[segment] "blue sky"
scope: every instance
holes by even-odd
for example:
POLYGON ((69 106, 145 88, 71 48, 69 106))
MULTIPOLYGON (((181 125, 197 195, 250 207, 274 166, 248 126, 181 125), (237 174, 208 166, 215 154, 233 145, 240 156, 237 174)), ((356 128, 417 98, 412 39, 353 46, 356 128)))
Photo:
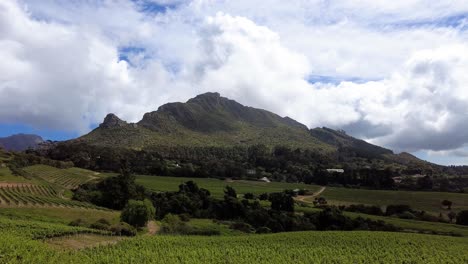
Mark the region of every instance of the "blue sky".
POLYGON ((60 140, 72 138, 89 132, 111 112, 130 122, 139 121, 144 113, 152 111, 167 102, 184 101, 198 94, 209 91, 216 92, 250 106, 261 108, 296 119, 311 128, 319 126, 349 129, 351 134, 394 150, 411 152, 424 159, 443 164, 467 164, 468 130, 468 75, 468 6, 464 0, 442 1, 417 0, 411 1, 344 1, 265 0, 254 4, 250 1, 157 0, 73 1, 49 0, 5 0, 0 2, 0 33, 4 40, 0 44, 0 136, 21 132, 38 134, 48 139, 60 140))

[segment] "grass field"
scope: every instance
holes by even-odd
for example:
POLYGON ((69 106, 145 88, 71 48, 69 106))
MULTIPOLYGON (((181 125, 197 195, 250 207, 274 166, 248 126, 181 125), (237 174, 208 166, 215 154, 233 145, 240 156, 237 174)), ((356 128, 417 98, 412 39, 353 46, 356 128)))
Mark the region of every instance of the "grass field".
POLYGON ((0 217, 3 217, 14 220, 29 220, 46 222, 50 223, 67 224, 74 220, 81 218, 82 219, 89 223, 93 223, 102 218, 108 220, 112 224, 119 222, 120 212, 77 208, 67 208, 55 207, 37 208, 4 208, 0 209, 0 217))
POLYGON ((329 204, 340 205, 357 204, 361 203, 363 204, 385 206, 391 204, 405 204, 410 205, 413 209, 424 210, 438 215, 439 212, 446 212, 446 210, 441 207, 441 201, 445 199, 449 200, 453 202, 452 210, 457 211, 464 210, 468 210, 468 194, 456 193, 434 192, 399 191, 370 190, 358 189, 327 187, 321 196, 326 198, 329 204))
POLYGON ((29 182, 31 181, 21 176, 17 176, 13 175, 8 167, 0 167, 0 183, 8 182, 12 182, 23 183, 29 182))
POLYGON ((156 191, 177 191, 180 184, 191 180, 197 183, 198 186, 209 190, 214 197, 222 197, 224 194, 223 190, 228 185, 234 188, 238 194, 251 193, 258 194, 276 192, 280 192, 286 189, 305 189, 313 191, 311 192, 317 191, 320 187, 316 185, 312 185, 296 183, 287 183, 273 182, 269 183, 253 181, 238 181, 228 182, 223 180, 207 178, 189 178, 173 177, 153 176, 137 175, 137 183, 142 185, 151 190, 156 191))

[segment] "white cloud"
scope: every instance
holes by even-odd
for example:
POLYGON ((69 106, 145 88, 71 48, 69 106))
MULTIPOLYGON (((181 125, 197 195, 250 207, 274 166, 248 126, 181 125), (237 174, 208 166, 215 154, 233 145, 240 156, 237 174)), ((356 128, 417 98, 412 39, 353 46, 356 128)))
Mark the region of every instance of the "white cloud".
POLYGON ((142 14, 137 3, 129 1, 78 1, 72 5, 57 1, 23 1, 30 13, 25 12, 17 1, 7 0, 0 3, 0 93, 0 122, 22 122, 37 126, 86 131, 91 123, 99 122, 107 112, 113 112, 130 121, 137 121, 143 114, 168 101, 185 100, 201 92, 215 91, 248 105, 262 108, 295 118, 311 127, 326 126, 345 129, 370 141, 400 150, 449 150, 459 148, 468 142, 466 134, 468 94, 468 42, 466 32, 456 27, 431 22, 468 12, 468 7, 461 0, 439 3, 418 0, 406 1, 313 1, 295 0, 286 2, 277 0, 263 1, 254 4, 250 1, 177 1, 178 6, 163 13, 142 14), (121 47, 138 47, 142 52, 132 57, 132 66, 118 59, 121 47), (337 84, 309 83, 306 79, 311 75, 351 80, 337 84), (421 21, 429 24, 421 26, 407 26, 421 21), (352 82, 357 77, 361 82, 352 82))

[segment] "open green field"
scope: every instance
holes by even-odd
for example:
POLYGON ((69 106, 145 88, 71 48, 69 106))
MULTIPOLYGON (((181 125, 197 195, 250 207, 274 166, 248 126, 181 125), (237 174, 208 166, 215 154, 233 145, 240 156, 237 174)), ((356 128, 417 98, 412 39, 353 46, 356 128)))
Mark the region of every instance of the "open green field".
POLYGON ((81 218, 87 222, 92 223, 100 219, 105 219, 113 224, 119 222, 120 212, 78 208, 47 207, 43 208, 39 208, 33 207, 29 208, 20 207, 16 208, 0 208, 0 217, 2 217, 14 220, 29 220, 46 222, 50 223, 67 224, 74 220, 81 218))
MULTIPOLYGON (((464 210, 468 210, 468 194, 458 193, 434 192, 402 191, 370 190, 329 187, 320 195, 325 198, 326 198, 329 204, 340 205, 359 204, 363 204, 385 206, 391 204, 405 204, 410 205, 413 209, 422 210, 436 214, 440 212, 447 212, 447 210, 441 207, 441 201, 445 199, 453 201, 452 210, 457 211, 464 210)), ((312 197, 309 201, 313 201, 312 197)))
MULTIPOLYGON (((361 217, 364 218, 368 218, 377 221, 383 221, 389 224, 391 224, 404 230, 410 232, 434 233, 447 234, 468 237, 468 226, 465 226, 452 224, 437 222, 432 222, 395 218, 397 217, 378 216, 344 211, 343 214, 346 216, 353 218, 361 217)), ((320 212, 322 209, 306 206, 297 206, 296 204, 295 211, 298 212, 320 212)))
POLYGON ((13 175, 8 167, 0 167, 0 183, 11 182, 23 183, 24 182, 29 182, 29 180, 23 177, 13 175))
POLYGON ((230 182, 222 180, 209 178, 193 178, 171 177, 155 176, 137 175, 137 183, 144 186, 149 189, 155 191, 177 191, 180 184, 190 180, 196 182, 198 186, 209 190, 214 197, 222 197, 224 194, 223 190, 228 185, 234 188, 238 194, 251 193, 258 194, 276 192, 280 192, 286 189, 306 189, 314 192, 320 189, 320 186, 297 183, 288 183, 272 182, 270 183, 254 181, 234 181, 230 182))

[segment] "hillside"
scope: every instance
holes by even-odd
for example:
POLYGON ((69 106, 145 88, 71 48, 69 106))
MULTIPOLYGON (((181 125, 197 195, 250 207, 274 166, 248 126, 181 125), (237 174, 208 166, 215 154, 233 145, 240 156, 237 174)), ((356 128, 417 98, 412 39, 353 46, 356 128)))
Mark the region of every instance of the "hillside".
POLYGON ((0 147, 1 147, 7 150, 14 151, 21 151, 26 150, 30 148, 35 148, 41 143, 45 141, 40 137, 41 136, 30 134, 16 134, 6 137, 0 138, 0 147))
POLYGON ((117 141, 120 147, 136 149, 147 149, 159 146, 181 146, 200 147, 214 146, 218 147, 244 145, 263 144, 269 146, 284 145, 307 148, 326 152, 333 151, 334 147, 327 144, 310 135, 307 127, 287 117, 283 118, 277 115, 267 111, 244 106, 232 100, 222 97, 217 93, 206 93, 191 99, 184 103, 169 103, 162 106, 156 111, 145 114, 139 123, 131 124, 121 120, 113 114, 109 114, 101 125, 90 133, 78 139, 77 141, 102 146, 114 146, 117 141))
POLYGON ((357 139, 348 135, 343 131, 338 131, 324 127, 320 128, 311 129, 310 132, 314 137, 326 143, 336 147, 342 152, 347 151, 356 153, 357 156, 366 157, 383 157, 383 155, 392 155, 393 153, 391 150, 380 147, 369 143, 363 140, 357 139))

